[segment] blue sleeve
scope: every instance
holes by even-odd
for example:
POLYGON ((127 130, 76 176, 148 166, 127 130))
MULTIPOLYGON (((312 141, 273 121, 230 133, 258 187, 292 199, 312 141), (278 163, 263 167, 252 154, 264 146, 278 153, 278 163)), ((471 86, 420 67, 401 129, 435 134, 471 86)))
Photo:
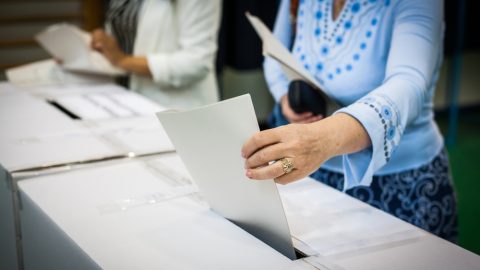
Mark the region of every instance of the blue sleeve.
MULTIPOLYGON (((289 80, 283 72, 281 67, 279 63, 272 59, 266 56, 264 63, 264 71, 265 77, 271 93, 276 101, 279 102, 280 98, 287 93, 288 89, 289 80)), ((291 34, 290 11, 290 0, 282 0, 280 6, 275 23, 273 33, 276 38, 287 48, 290 48, 292 42, 291 38, 291 34)))
POLYGON ((344 190, 359 185, 370 185, 373 174, 388 162, 399 143, 406 127, 421 114, 423 108, 429 96, 429 90, 434 82, 434 74, 436 69, 441 61, 443 32, 443 1, 433 0, 406 0, 396 2, 393 12, 393 29, 390 48, 387 61, 385 78, 383 84, 353 104, 336 112, 346 113, 357 119, 363 126, 370 137, 372 143, 371 147, 359 152, 342 156, 345 176, 344 190))

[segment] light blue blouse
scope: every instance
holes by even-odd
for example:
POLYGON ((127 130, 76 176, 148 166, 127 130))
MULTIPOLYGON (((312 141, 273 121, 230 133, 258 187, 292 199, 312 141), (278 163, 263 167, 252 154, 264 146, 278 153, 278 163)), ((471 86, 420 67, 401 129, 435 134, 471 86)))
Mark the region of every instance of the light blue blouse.
MULTIPOLYGON (((289 13, 290 0, 282 0, 274 29, 274 35, 288 48, 292 48, 292 53, 318 81, 324 90, 344 106, 339 112, 347 113, 355 118, 364 126, 372 141, 372 147, 356 153, 335 157, 323 164, 322 168, 345 173, 345 189, 360 185, 370 185, 373 175, 384 175, 416 168, 429 163, 443 149, 443 140, 433 119, 433 104, 432 100, 442 61, 443 21, 443 0, 347 0, 346 4, 336 20, 332 20, 333 0, 301 0, 298 10, 295 39, 293 41, 289 13)), ((278 101, 287 91, 289 82, 276 61, 267 58, 264 63, 265 76, 274 98, 278 101)))

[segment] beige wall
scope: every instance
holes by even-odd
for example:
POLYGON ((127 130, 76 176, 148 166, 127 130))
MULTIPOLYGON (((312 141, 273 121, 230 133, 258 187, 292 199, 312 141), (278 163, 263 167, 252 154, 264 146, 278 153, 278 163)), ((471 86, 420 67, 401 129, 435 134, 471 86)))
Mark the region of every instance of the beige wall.
MULTIPOLYGON (((466 52, 463 56, 461 79, 460 86, 459 103, 461 106, 480 105, 480 52, 466 52)), ((437 87, 435 98, 435 109, 445 109, 448 105, 448 99, 446 94, 447 84, 447 71, 451 64, 451 58, 446 58, 443 65, 437 87)))
POLYGON ((39 47, 33 39, 34 35, 46 27, 55 23, 66 22, 74 24, 87 29, 91 29, 100 24, 101 16, 101 12, 100 7, 101 1, 97 0, 45 0, 41 1, 35 0, 2 0, 0 3, 0 79, 5 79, 3 72, 7 68, 24 64, 31 62, 49 58, 49 56, 44 50, 39 47))

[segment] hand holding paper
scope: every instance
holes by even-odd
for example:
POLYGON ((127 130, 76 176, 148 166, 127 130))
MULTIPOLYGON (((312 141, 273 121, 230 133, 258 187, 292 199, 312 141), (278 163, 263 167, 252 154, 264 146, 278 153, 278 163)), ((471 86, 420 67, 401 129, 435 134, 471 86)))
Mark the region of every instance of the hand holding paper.
POLYGON ((124 52, 120 48, 115 38, 107 33, 101 29, 93 30, 92 37, 91 46, 96 50, 100 52, 108 59, 111 64, 116 64, 122 60, 126 56, 124 52))
POLYGON ((90 73, 108 75, 114 76, 124 74, 124 71, 112 66, 106 58, 98 52, 91 49, 91 35, 75 26, 67 24, 57 24, 49 27, 35 36, 35 38, 40 44, 46 50, 55 58, 61 60, 65 69, 85 73, 90 73))
POLYGON ((325 119, 326 123, 306 124, 293 124, 267 130, 257 133, 246 142, 242 149, 242 154, 246 159, 245 166, 246 170, 246 174, 249 178, 261 180, 274 178, 277 183, 284 184, 306 177, 320 167, 321 164, 331 157, 332 149, 333 144, 328 142, 331 138, 328 136, 329 128, 324 128, 330 121, 325 119), (281 162, 285 157, 295 167, 291 172, 285 171, 283 162, 281 162))
POLYGON ((330 97, 330 94, 325 87, 318 82, 293 56, 283 44, 279 42, 276 38, 260 19, 247 12, 246 16, 249 21, 261 39, 263 44, 263 52, 264 56, 272 58, 279 62, 285 74, 290 81, 298 80, 306 82, 315 89, 322 98, 326 101, 325 116, 331 115, 335 111, 340 108, 336 101, 330 97))

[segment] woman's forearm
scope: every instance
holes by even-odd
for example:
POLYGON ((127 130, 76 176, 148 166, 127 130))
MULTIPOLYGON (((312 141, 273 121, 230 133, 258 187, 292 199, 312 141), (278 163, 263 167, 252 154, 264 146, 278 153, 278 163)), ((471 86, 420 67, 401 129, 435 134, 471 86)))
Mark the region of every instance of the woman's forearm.
POLYGON ((305 177, 313 172, 326 161, 335 156, 356 152, 371 146, 371 142, 368 134, 361 124, 356 119, 349 115, 344 113, 339 113, 322 120, 308 124, 292 124, 256 133, 246 142, 242 148, 242 155, 245 159, 246 176, 253 179, 274 179, 279 183, 285 184, 305 177), (293 164, 294 170, 290 172, 285 172, 280 162, 270 162, 286 159, 293 164))
POLYGON ((325 140, 319 140, 319 143, 328 143, 328 145, 324 146, 330 157, 346 154, 357 152, 371 146, 371 141, 369 135, 360 122, 350 115, 343 113, 339 113, 325 119, 311 124, 313 128, 318 130, 318 134, 321 134, 326 137, 325 140))
POLYGON ((140 57, 136 56, 126 55, 116 63, 114 64, 118 67, 127 71, 127 72, 136 74, 146 76, 151 78, 152 76, 151 71, 150 71, 146 57, 140 57))

